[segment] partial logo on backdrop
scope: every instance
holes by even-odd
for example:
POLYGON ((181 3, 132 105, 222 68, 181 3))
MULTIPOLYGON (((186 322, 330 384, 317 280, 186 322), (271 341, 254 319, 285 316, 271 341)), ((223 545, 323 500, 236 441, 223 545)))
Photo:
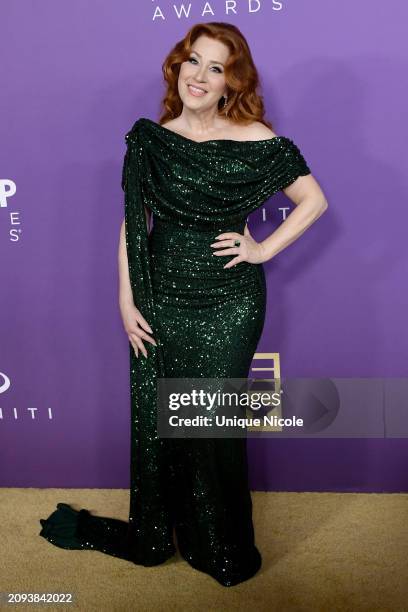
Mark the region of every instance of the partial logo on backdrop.
POLYGON ((190 1, 158 0, 149 0, 152 10, 152 21, 164 22, 173 17, 179 20, 183 20, 200 21, 206 19, 217 19, 222 16, 225 17, 232 17, 245 15, 260 14, 265 16, 274 12, 278 12, 284 9, 286 4, 285 0, 226 0, 195 1, 194 3, 190 1))
POLYGON ((20 213, 15 209, 10 208, 17 190, 16 183, 10 179, 0 179, 0 203, 1 223, 1 227, 4 227, 4 217, 8 228, 9 241, 16 242, 20 241, 22 229, 21 230, 20 213))
POLYGON ((0 421, 12 420, 16 421, 24 419, 36 420, 40 421, 47 417, 49 421, 52 420, 53 416, 51 407, 41 410, 37 407, 30 406, 26 407, 17 407, 12 400, 10 393, 5 393, 11 389, 11 378, 4 372, 0 372, 0 421), (10 405, 6 406, 6 398, 10 401, 10 405))
POLYGON ((11 384, 10 379, 5 373, 1 372, 0 373, 0 394, 3 393, 9 389, 11 384))

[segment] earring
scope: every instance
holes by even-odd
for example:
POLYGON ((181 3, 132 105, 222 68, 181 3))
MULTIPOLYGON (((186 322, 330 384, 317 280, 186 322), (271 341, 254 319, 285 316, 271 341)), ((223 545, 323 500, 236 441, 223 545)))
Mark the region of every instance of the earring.
POLYGON ((223 106, 224 108, 227 104, 228 98, 227 96, 223 96, 224 98, 224 102, 223 106))

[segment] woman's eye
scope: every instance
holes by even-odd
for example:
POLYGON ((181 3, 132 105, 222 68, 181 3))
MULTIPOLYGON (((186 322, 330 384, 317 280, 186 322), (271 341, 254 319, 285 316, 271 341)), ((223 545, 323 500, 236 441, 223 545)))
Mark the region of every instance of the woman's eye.
MULTIPOLYGON (((197 61, 196 58, 192 57, 191 57, 187 60, 190 62, 195 62, 197 61)), ((216 66, 213 66, 218 73, 221 73, 222 72, 220 68, 216 66)))

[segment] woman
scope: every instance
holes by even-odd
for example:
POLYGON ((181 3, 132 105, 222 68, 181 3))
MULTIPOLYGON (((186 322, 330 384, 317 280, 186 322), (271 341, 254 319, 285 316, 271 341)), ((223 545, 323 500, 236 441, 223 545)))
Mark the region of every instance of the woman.
POLYGON ((174 48, 162 66, 168 88, 164 101, 165 112, 159 123, 140 117, 126 136, 127 148, 121 181, 125 194, 125 218, 121 228, 119 250, 120 308, 129 341, 131 374, 131 481, 129 522, 91 515, 86 509, 77 512, 63 502, 47 520, 41 520, 43 537, 61 548, 91 548, 147 566, 162 563, 175 554, 174 529, 180 553, 193 567, 214 577, 223 586, 233 586, 253 576, 261 566, 261 555, 255 546, 245 438, 169 438, 157 436, 156 387, 157 378, 246 378, 264 326, 266 300, 266 283, 262 265, 301 235, 327 208, 326 200, 297 146, 288 138, 276 135, 267 125, 261 97, 257 94, 258 76, 247 43, 237 27, 226 23, 196 24, 174 48), (247 215, 281 189, 298 207, 271 236, 257 244, 246 226, 247 215))

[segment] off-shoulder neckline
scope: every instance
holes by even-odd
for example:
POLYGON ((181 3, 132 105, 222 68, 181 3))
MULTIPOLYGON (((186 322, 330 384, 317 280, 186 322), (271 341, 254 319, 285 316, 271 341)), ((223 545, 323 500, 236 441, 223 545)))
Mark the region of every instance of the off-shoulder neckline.
POLYGON ((144 117, 140 117, 138 121, 147 122, 159 129, 164 133, 186 142, 197 145, 202 145, 216 143, 247 145, 257 145, 269 143, 276 141, 278 142, 287 137, 278 135, 268 139, 254 140, 246 140, 224 139, 212 139, 201 141, 196 141, 167 128, 151 119, 144 117))

